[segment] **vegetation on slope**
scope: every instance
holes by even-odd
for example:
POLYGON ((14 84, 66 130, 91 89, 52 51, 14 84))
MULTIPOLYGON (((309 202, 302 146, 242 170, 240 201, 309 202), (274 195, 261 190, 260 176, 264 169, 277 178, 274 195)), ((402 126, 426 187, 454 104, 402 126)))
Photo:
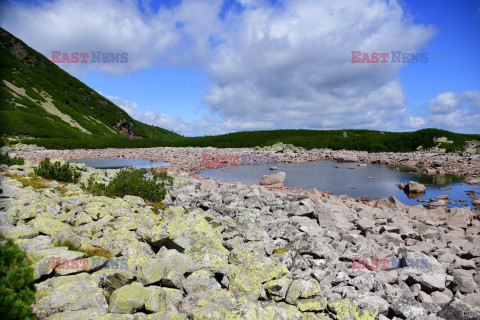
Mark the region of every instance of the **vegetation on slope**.
POLYGON ((104 137, 126 139, 125 137, 134 138, 149 138, 180 137, 176 133, 160 128, 142 123, 133 119, 123 110, 77 79, 70 75, 48 59, 0 27, 0 126, 2 134, 15 135, 25 135, 42 138, 59 138, 76 139, 104 137), (46 105, 49 110, 56 110, 56 114, 46 110, 46 105), (83 133, 79 127, 84 129, 83 133), (85 133, 86 130, 92 134, 85 133))
POLYGON ((250 147, 271 145, 277 142, 289 143, 306 149, 319 148, 358 150, 362 150, 374 152, 404 152, 415 151, 420 145, 425 149, 431 148, 437 145, 433 138, 446 137, 454 142, 450 144, 446 143, 440 144, 447 152, 463 150, 463 146, 466 141, 475 139, 480 141, 480 134, 460 134, 438 129, 423 129, 415 132, 384 132, 365 130, 282 130, 254 131, 233 133, 215 136, 170 138, 166 139, 143 139, 139 140, 113 139, 104 138, 100 139, 36 139, 25 141, 23 143, 32 143, 52 149, 99 148, 105 148, 109 147, 116 148, 155 147, 163 146, 186 147, 206 147, 210 146, 222 148, 235 147, 250 147), (348 137, 341 136, 344 131, 348 133, 348 137))

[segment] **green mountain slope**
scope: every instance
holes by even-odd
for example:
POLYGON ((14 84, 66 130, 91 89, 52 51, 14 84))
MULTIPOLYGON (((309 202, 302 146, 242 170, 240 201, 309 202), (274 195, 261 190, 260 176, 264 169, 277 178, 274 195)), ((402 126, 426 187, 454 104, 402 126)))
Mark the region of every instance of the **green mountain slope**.
POLYGON ((0 129, 2 134, 27 136, 41 138, 84 139, 93 140, 97 138, 135 139, 146 138, 164 139, 179 137, 179 135, 171 131, 139 122, 130 117, 126 112, 98 93, 70 75, 48 59, 0 27, 0 129))

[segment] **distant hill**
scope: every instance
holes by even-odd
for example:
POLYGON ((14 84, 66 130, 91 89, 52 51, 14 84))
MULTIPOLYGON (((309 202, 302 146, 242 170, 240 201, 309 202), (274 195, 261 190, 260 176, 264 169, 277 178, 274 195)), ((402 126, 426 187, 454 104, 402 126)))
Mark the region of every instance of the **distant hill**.
POLYGON ((168 130, 145 124, 133 119, 122 109, 77 79, 70 75, 48 59, 5 30, 0 28, 0 134, 17 135, 41 138, 84 139, 92 140, 96 138, 159 139, 180 137, 180 135, 168 130))

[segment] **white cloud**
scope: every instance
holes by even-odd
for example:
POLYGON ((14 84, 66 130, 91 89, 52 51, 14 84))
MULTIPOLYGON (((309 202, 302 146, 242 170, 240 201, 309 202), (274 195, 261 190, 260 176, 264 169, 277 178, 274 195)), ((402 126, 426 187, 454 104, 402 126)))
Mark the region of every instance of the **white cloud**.
POLYGON ((228 128, 220 124, 220 120, 216 117, 206 116, 192 122, 187 122, 182 119, 182 117, 172 117, 160 112, 152 111, 145 111, 139 110, 137 102, 132 101, 113 96, 103 95, 108 99, 124 110, 135 119, 148 124, 164 128, 175 132, 181 134, 189 136, 200 135, 209 135, 225 133, 228 128))
POLYGON ((411 116, 407 118, 405 122, 405 126, 408 128, 419 129, 423 127, 425 127, 426 123, 425 119, 422 117, 415 117, 411 116))
POLYGON ((100 1, 90 0, 75 1, 71 0, 57 0, 49 2, 43 2, 35 7, 21 4, 2 5, 0 12, 1 25, 47 57, 52 58, 51 51, 60 51, 65 53, 100 51, 106 53, 119 53, 126 52, 128 56, 128 63, 82 63, 61 64, 61 67, 70 72, 84 72, 88 70, 98 70, 115 75, 121 75, 134 72, 158 64, 161 57, 165 56, 181 41, 181 36, 175 25, 175 21, 168 10, 161 10, 156 14, 147 17, 143 15, 137 6, 136 1, 124 0, 104 0, 100 1))
MULTIPOLYGON (((395 0, 345 0, 339 1, 317 0, 291 0, 275 5, 263 0, 242 0, 243 12, 228 11, 223 20, 218 17, 224 3, 220 0, 186 0, 170 8, 162 7, 155 13, 142 13, 136 1, 124 0, 55 0, 36 6, 16 5, 2 6, 0 16, 3 26, 49 57, 52 50, 60 50, 69 52, 99 50, 106 52, 128 52, 129 61, 125 65, 109 64, 81 66, 75 65, 61 65, 71 72, 79 72, 78 68, 91 68, 118 75, 131 73, 163 63, 194 66, 207 73, 212 84, 204 96, 204 103, 213 115, 187 124, 181 117, 173 117, 157 112, 140 112, 135 102, 127 101, 123 104, 125 110, 140 120, 182 133, 217 132, 257 129, 292 128, 342 128, 401 129, 405 122, 413 127, 423 125, 419 117, 408 118, 405 114, 405 94, 397 76, 402 64, 351 64, 351 51, 374 52, 389 52, 395 50, 406 52, 418 52, 436 33, 435 27, 416 24, 395 0)), ((149 1, 143 1, 143 7, 148 8, 149 1)))
POLYGON ((480 133, 480 90, 470 90, 462 93, 457 93, 447 92, 439 94, 437 97, 429 101, 425 105, 425 107, 429 112, 428 122, 431 126, 443 128, 458 132, 480 133))
POLYGON ((281 10, 261 3, 248 8, 240 15, 231 17, 230 24, 236 26, 224 34, 225 42, 216 48, 207 67, 213 84, 203 100, 217 114, 238 123, 258 121, 258 129, 263 128, 264 122, 273 123, 275 127, 342 128, 365 128, 398 129, 405 117, 405 95, 397 77, 401 64, 351 64, 351 51, 360 50, 364 52, 389 52, 395 50, 414 53, 436 34, 434 28, 416 25, 405 15, 401 7, 394 1, 295 1, 285 2, 281 10))

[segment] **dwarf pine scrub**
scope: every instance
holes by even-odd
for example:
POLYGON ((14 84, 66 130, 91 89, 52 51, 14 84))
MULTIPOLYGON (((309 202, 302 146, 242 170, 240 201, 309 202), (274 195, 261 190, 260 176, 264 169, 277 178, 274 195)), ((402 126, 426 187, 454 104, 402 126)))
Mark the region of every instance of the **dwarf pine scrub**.
POLYGON ((11 238, 0 244, 0 313, 5 320, 32 319, 37 319, 32 314, 32 310, 31 305, 34 301, 35 296, 34 275, 33 277, 34 270, 25 263, 25 253, 11 238))
POLYGON ((94 195, 100 196, 117 197, 123 197, 127 195, 137 196, 142 198, 147 201, 156 202, 162 201, 165 197, 167 191, 166 189, 166 185, 171 185, 174 179, 165 172, 157 172, 152 169, 136 169, 130 168, 125 170, 120 171, 115 178, 111 180, 108 184, 100 183, 94 181, 92 176, 88 181, 88 185, 83 185, 83 190, 90 192, 94 195))
POLYGON ((11 158, 8 154, 8 152, 6 153, 0 153, 0 164, 5 164, 9 166, 14 165, 23 165, 24 163, 24 159, 20 157, 15 157, 11 158))
POLYGON ((70 168, 69 163, 62 164, 59 162, 50 162, 50 158, 45 158, 34 170, 35 174, 42 177, 46 179, 50 179, 58 181, 66 182, 70 182, 77 183, 82 174, 74 169, 70 168))

